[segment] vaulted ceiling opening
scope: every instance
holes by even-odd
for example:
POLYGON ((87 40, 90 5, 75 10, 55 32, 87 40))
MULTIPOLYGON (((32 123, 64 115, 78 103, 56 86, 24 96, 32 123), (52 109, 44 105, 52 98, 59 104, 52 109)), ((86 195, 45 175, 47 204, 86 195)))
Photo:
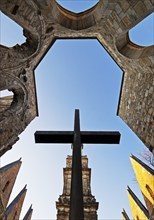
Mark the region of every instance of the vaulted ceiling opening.
POLYGON ((56 0, 58 4, 59 4, 64 8, 70 11, 77 13, 79 13, 89 9, 96 5, 99 1, 100 0, 56 0))
POLYGON ((154 44, 154 13, 152 13, 129 31, 129 36, 131 41, 136 44, 142 46, 149 46, 154 44))
MULTIPOLYGON (((49 108, 54 109, 59 109, 60 112, 63 107, 66 110, 70 108, 74 111, 75 107, 79 107, 83 105, 85 109, 89 112, 94 108, 95 110, 102 109, 102 115, 106 115, 108 117, 115 115, 117 110, 122 76, 122 71, 119 67, 113 60, 110 56, 97 40, 71 40, 57 40, 44 58, 36 69, 37 91, 40 101, 39 105, 45 104, 48 99, 40 97, 47 97, 49 93, 53 95, 48 104, 49 108), (47 86, 42 88, 42 83, 47 86), (48 64, 50 67, 47 68, 48 64), (58 57, 59 63, 57 60, 58 57)), ((96 112, 92 112, 93 116, 96 115, 96 112)), ((39 106, 40 112, 42 108, 39 106)), ((47 109, 42 110, 46 111, 47 109)))
POLYGON ((20 26, 15 22, 7 16, 4 13, 0 12, 1 31, 1 39, 0 44, 5 46, 7 47, 11 47, 16 45, 17 44, 21 45, 22 44, 26 41, 26 39, 23 34, 23 28, 20 26))

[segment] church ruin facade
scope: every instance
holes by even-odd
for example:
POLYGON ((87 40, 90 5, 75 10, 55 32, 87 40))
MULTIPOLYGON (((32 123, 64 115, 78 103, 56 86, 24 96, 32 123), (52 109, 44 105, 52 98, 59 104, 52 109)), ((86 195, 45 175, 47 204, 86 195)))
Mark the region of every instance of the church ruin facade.
MULTIPOLYGON (((15 143, 19 140, 19 136, 36 116, 38 116, 38 111, 34 71, 48 51, 57 39, 64 39, 93 38, 97 39, 123 71, 123 78, 117 113, 124 121, 142 141, 150 151, 154 153, 154 109, 153 105, 154 93, 153 72, 154 68, 154 46, 140 46, 133 43, 129 37, 129 30, 140 22, 154 11, 153 0, 138 0, 134 1, 130 0, 120 0, 116 1, 108 0, 100 0, 93 8, 81 13, 74 13, 67 10, 62 7, 54 0, 18 0, 14 1, 6 0, 1 0, 0 4, 0 8, 3 13, 16 22, 23 28, 23 34, 27 40, 21 45, 15 45, 11 48, 0 44, 0 91, 7 90, 12 91, 13 95, 5 98, 0 97, 0 157, 11 149, 15 143)), ((88 167, 88 162, 86 157, 82 157, 83 167, 84 210, 86 219, 97 219, 97 214, 98 204, 91 193, 90 184, 90 170, 88 167)), ((59 197, 59 201, 56 203, 58 220, 62 220, 64 214, 67 220, 69 208, 68 206, 70 185, 70 171, 71 157, 67 157, 67 165, 64 171, 64 187, 63 194, 59 197)), ((14 207, 10 213, 6 210, 7 202, 4 204, 4 198, 0 198, 0 211, 1 215, 10 215, 9 217, 13 219, 20 214, 14 207)), ((26 190, 25 187, 19 195, 20 198, 25 196, 26 190)), ((31 208, 26 215, 25 219, 31 219, 31 208)), ((7 181, 6 183, 2 190, 7 189, 7 181)), ((124 212, 127 220, 127 214, 124 212)))
POLYGON ((119 104, 117 113, 137 135, 150 150, 154 152, 154 147, 153 130, 154 126, 153 111, 153 96, 154 86, 153 84, 154 46, 142 47, 131 42, 129 38, 129 30, 154 11, 152 0, 148 0, 142 1, 138 0, 134 1, 122 0, 117 1, 103 0, 99 1, 93 8, 81 13, 74 13, 67 10, 62 7, 54 0, 44 0, 40 1, 36 0, 18 0, 16 1, 2 0, 0 4, 1 11, 16 22, 23 27, 23 33, 26 38, 26 42, 21 45, 17 45, 9 47, 0 44, 0 90, 8 90, 13 92, 13 96, 7 99, 4 98, 0 99, 0 154, 1 156, 12 147, 18 139, 19 134, 23 132, 26 127, 38 114, 36 92, 34 74, 35 69, 46 53, 54 43, 56 39, 64 39, 68 38, 72 39, 83 38, 96 38, 100 43, 108 52, 123 71, 123 80, 121 88, 121 94, 119 100, 119 104), (15 113, 18 117, 13 117, 15 113))

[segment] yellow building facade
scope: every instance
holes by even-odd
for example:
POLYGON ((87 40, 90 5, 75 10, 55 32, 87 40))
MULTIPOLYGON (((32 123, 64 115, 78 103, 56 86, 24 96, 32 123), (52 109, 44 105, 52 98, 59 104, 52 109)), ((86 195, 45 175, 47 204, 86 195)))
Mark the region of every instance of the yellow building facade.
POLYGON ((136 177, 137 180, 141 191, 143 195, 143 197, 145 201, 145 203, 150 215, 151 215, 154 210, 154 170, 148 166, 140 160, 134 156, 132 154, 130 158, 132 166, 134 170, 136 177))
MULTIPOLYGON (((127 190, 128 196, 133 218, 135 220, 154 220, 154 170, 146 164, 139 159, 133 155, 131 155, 130 158, 131 163, 136 176, 137 181, 143 196, 145 203, 145 205, 142 204, 142 203, 131 189, 129 186, 127 190)), ((122 213, 123 219, 125 220, 129 219, 128 215, 126 214, 125 209, 122 213)))

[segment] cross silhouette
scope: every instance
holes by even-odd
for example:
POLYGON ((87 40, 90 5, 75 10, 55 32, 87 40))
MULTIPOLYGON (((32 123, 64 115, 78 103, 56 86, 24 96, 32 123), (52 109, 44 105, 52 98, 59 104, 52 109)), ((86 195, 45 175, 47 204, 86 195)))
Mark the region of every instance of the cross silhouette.
POLYGON ((71 190, 70 197, 70 208, 69 219, 72 220, 84 220, 84 211, 83 196, 82 175, 81 151, 82 145, 83 143, 88 144, 119 144, 120 138, 120 133, 116 131, 113 132, 109 131, 80 131, 80 123, 79 110, 77 109, 75 110, 74 131, 36 131, 35 134, 35 142, 38 143, 71 143, 73 147, 72 164, 71 190))

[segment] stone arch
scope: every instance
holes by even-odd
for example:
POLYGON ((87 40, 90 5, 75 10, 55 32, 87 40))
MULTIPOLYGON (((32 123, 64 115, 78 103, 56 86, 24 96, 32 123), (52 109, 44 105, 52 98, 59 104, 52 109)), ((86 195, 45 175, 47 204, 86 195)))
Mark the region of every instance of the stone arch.
POLYGON ((1 61, 1 66, 4 70, 5 68, 5 59, 9 60, 9 62, 7 62, 7 68, 18 66, 22 63, 26 61, 31 61, 31 59, 38 55, 39 52, 42 45, 42 40, 45 36, 45 25, 41 14, 36 4, 31 0, 27 1, 29 2, 22 2, 21 6, 18 2, 14 3, 13 3, 9 1, 2 1, 1 7, 1 11, 7 16, 11 19, 13 20, 23 28, 23 35, 25 36, 26 40, 23 44, 19 45, 20 44, 17 44, 12 47, 7 47, 3 45, 0 45, 0 49, 2 50, 3 57, 0 57, 1 61), (22 13, 23 13, 25 14, 23 16, 22 13), (29 13, 26 15, 25 13, 29 13))
MULTIPOLYGON (((26 102, 28 94, 28 92, 23 82, 18 77, 12 76, 9 74, 5 72, 6 73, 2 75, 1 80, 2 78, 1 85, 1 90, 3 90, 8 89, 8 90, 13 92, 13 98, 12 102, 10 106, 5 112, 6 115, 8 113, 6 112, 22 111, 23 107, 24 107, 24 103, 26 102)), ((26 81, 25 76, 22 71, 19 76, 20 78, 22 77, 24 81, 25 79, 26 81)), ((5 113, 0 113, 2 114, 1 116, 5 113)), ((2 121, 2 116, 1 119, 2 121)))
POLYGON ((78 13, 85 11, 91 8, 96 5, 99 1, 100 0, 85 1, 81 2, 80 0, 72 1, 72 3, 68 3, 67 1, 56 0, 56 2, 62 6, 64 8, 68 10, 73 12, 78 13))
MULTIPOLYGON (((135 59, 140 59, 138 58, 153 56, 154 54, 154 45, 148 46, 141 46, 134 43, 130 40, 129 35, 129 31, 132 27, 136 25, 136 23, 134 23, 133 26, 129 27, 130 28, 126 30, 128 31, 125 31, 116 38, 116 45, 119 52, 123 55, 128 58, 135 59)), ((152 13, 146 12, 146 15, 143 16, 137 23, 138 23, 148 16, 148 15, 152 13)))
POLYGON ((13 92, 13 99, 11 104, 8 108, 1 112, 0 113, 0 138, 0 145, 1 147, 0 152, 0 156, 9 149, 11 149, 12 145, 19 139, 18 136, 25 128, 28 122, 27 122, 25 114, 25 110, 27 106, 28 92, 24 84, 21 80, 16 77, 13 77, 8 74, 9 73, 3 72, 3 76, 1 73, 1 80, 2 78, 1 85, 0 84, 1 90, 9 89, 8 90, 13 92), (19 115, 16 118, 15 115, 19 115), (9 126, 11 122, 12 126, 9 126), (18 126, 13 126, 16 125, 18 126))
POLYGON ((127 33, 122 35, 119 38, 118 36, 118 41, 117 48, 120 53, 125 56, 132 59, 138 59, 143 57, 152 56, 154 55, 154 45, 150 46, 140 46, 132 42, 129 37, 128 32, 127 33))
POLYGON ((83 12, 79 13, 75 13, 68 10, 64 8, 55 1, 54 2, 52 11, 53 15, 54 19, 55 17, 56 22, 65 27, 74 30, 80 30, 88 28, 93 26, 94 25, 101 19, 103 11, 105 11, 107 7, 108 3, 108 1, 101 1, 91 8, 83 12))
POLYGON ((154 17, 154 12, 152 13, 145 18, 134 27, 129 30, 129 36, 131 41, 136 44, 142 46, 150 46, 154 44, 154 38, 153 34, 154 30, 154 26, 152 25, 154 25, 153 21, 154 17))
POLYGON ((13 68, 11 67, 22 65, 20 64, 32 58, 33 55, 34 57, 36 52, 37 52, 39 45, 39 44, 38 40, 34 39, 32 33, 31 35, 29 31, 24 30, 24 36, 26 36, 26 42, 20 45, 16 44, 16 45, 12 47, 8 47, 1 45, 0 46, 0 50, 2 51, 0 59, 1 59, 1 67, 4 69, 13 68), (8 62, 6 64, 6 60, 7 58, 8 62))

